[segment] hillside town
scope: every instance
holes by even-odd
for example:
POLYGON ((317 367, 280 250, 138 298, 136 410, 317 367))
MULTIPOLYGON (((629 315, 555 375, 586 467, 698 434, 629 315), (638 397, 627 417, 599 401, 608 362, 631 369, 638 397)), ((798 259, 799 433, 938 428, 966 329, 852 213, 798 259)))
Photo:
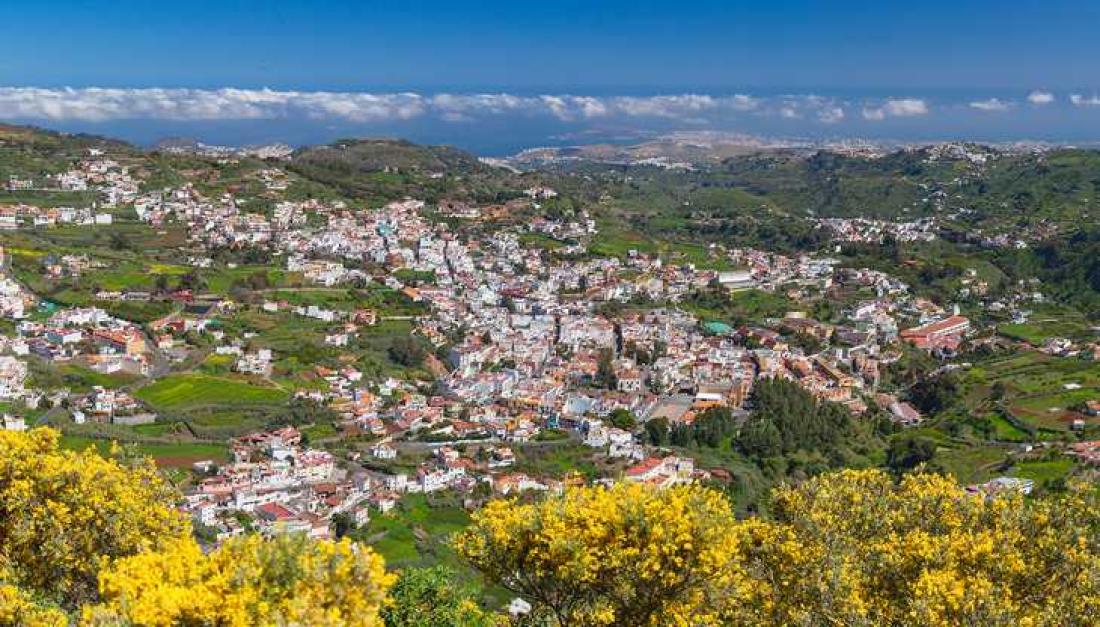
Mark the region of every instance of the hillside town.
MULTIPOLYGON (((608 464, 596 481, 626 480, 665 485, 710 478, 711 471, 648 440, 643 426, 656 420, 667 428, 688 427, 713 408, 725 408, 739 422, 751 415, 753 388, 762 380, 790 380, 820 402, 837 403, 855 415, 883 414, 900 429, 919 426, 927 418, 910 400, 882 382, 885 371, 912 349, 948 361, 968 342, 989 341, 990 335, 960 311, 999 311, 1022 323, 1043 294, 1031 284, 992 298, 981 275, 962 276, 952 310, 916 295, 907 283, 884 271, 848 266, 827 256, 711 246, 705 264, 630 249, 620 257, 587 255, 587 245, 600 234, 595 220, 584 211, 568 220, 541 218, 474 237, 451 221, 478 222, 500 208, 407 199, 372 208, 314 200, 279 200, 268 213, 247 211, 248 201, 228 193, 208 198, 191 184, 145 192, 119 163, 92 152, 53 182, 62 189, 96 192, 108 207, 131 202, 138 219, 155 227, 182 226, 195 253, 187 261, 193 272, 212 268, 214 251, 227 246, 262 250, 311 287, 388 290, 416 309, 414 315, 266 298, 243 303, 185 286, 167 292, 127 289, 96 291, 94 307, 61 307, 30 292, 9 271, 0 284, 0 311, 17 325, 0 363, 0 397, 33 406, 66 407, 75 424, 153 425, 156 409, 126 390, 94 385, 89 391, 37 390, 27 385, 27 355, 56 364, 78 364, 100 374, 155 379, 198 356, 228 360, 231 371, 252 381, 271 381, 288 354, 255 344, 255 334, 220 322, 244 314, 309 319, 330 349, 343 350, 386 319, 409 319, 416 340, 433 352, 433 382, 365 373, 354 365, 305 365, 314 384, 294 392, 293 398, 333 412, 338 436, 367 442, 340 457, 305 444, 294 426, 236 437, 229 462, 197 461, 192 470, 199 478, 187 498, 187 510, 218 541, 248 531, 302 531, 327 538, 337 516, 361 525, 392 508, 405 495, 450 490, 469 499, 560 489, 581 477, 555 477, 516 471, 513 447, 562 439, 581 444, 608 464), (709 304, 765 294, 784 306, 731 324, 707 312, 709 304), (158 302, 172 303, 172 313, 141 326, 111 315, 101 305, 158 302), (818 320, 816 303, 839 299, 847 304, 818 320), (555 249, 529 245, 530 237, 548 237, 568 243, 555 249)), ((934 220, 903 223, 840 219, 823 222, 842 242, 927 241, 935 235, 934 220)), ((41 264, 43 278, 78 278, 107 266, 86 255, 64 255, 41 264)), ((286 190, 289 174, 275 164, 258 171, 254 179, 277 198, 286 190)), ((508 210, 529 208, 558 195, 551 187, 533 187, 508 210)), ((1100 350, 1065 340, 1037 348, 1054 356, 1100 350)), ((61 213, 50 221, 15 222, 11 228, 39 229, 71 221, 61 213)), ((17 416, 9 416, 4 428, 26 428, 17 416)), ((98 218, 76 224, 109 225, 98 218)))

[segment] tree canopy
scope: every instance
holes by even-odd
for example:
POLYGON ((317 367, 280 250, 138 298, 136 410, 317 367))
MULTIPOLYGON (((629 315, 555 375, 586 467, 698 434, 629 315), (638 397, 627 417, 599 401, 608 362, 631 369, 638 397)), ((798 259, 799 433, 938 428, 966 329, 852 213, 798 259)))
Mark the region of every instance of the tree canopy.
POLYGON ((390 599, 381 612, 386 627, 488 627, 493 624, 492 617, 478 607, 473 590, 460 582, 455 572, 441 566, 425 568, 409 568, 402 571, 390 592, 390 599))

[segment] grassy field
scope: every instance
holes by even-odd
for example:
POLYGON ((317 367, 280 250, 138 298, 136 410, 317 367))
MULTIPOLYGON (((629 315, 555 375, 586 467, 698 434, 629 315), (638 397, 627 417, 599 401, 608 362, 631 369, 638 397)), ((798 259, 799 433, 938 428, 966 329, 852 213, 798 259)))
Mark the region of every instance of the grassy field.
POLYGON ((302 433, 308 438, 310 442, 316 442, 323 439, 337 436, 339 431, 330 423, 319 423, 302 429, 302 433))
POLYGON ((90 207, 95 202, 97 195, 95 191, 56 191, 18 190, 12 191, 0 190, 0 204, 29 204, 41 207, 90 207))
POLYGON ((1029 433, 1017 427, 999 413, 993 412, 986 417, 994 425, 993 437, 999 441, 1024 442, 1028 442, 1033 440, 1029 433))
POLYGON ((999 470, 999 466, 1006 458, 1008 448, 992 445, 984 446, 949 448, 942 447, 937 450, 935 460, 942 468, 955 477, 960 484, 969 484, 987 481, 995 476, 1002 474, 999 470))
POLYGON ((556 250, 561 248, 565 245, 562 241, 540 233, 534 232, 525 232, 519 235, 519 240, 524 246, 534 248, 540 248, 546 250, 556 250))
POLYGON ((226 374, 230 372, 236 360, 235 355, 222 355, 211 353, 204 358, 199 367, 203 372, 214 375, 226 374))
POLYGON ((170 225, 158 229, 144 223, 134 222, 118 222, 110 226, 89 227, 83 226, 61 226, 49 229, 23 230, 3 234, 0 241, 32 249, 44 249, 56 252, 73 252, 94 253, 94 248, 117 252, 112 246, 112 240, 122 243, 125 251, 138 251, 145 254, 180 248, 187 244, 187 228, 177 225, 170 225))
MULTIPOLYGON (((409 320, 383 320, 378 325, 360 327, 358 336, 345 347, 336 348, 324 345, 324 337, 330 324, 289 313, 268 314, 257 309, 248 309, 225 321, 224 328, 231 333, 256 332, 254 343, 258 346, 272 349, 276 355, 274 380, 297 389, 315 387, 316 383, 310 375, 316 365, 339 366, 350 358, 369 376, 423 377, 428 375, 420 369, 410 369, 396 363, 389 357, 388 350, 396 338, 412 334, 414 324, 409 320)), ((199 367, 205 372, 216 373, 225 369, 227 365, 212 357, 199 367)))
POLYGON ((60 365, 58 369, 66 385, 70 386, 74 392, 89 392, 95 385, 110 389, 116 389, 131 384, 140 379, 138 376, 121 373, 106 374, 75 364, 60 365))
POLYGON ((1006 324, 998 326, 998 332, 1003 336, 1038 346, 1053 338, 1087 339, 1095 336, 1087 319, 1079 312, 1070 308, 1047 305, 1036 309, 1027 323, 1019 324, 1006 324))
POLYGON ((202 275, 206 282, 206 290, 218 294, 227 294, 234 284, 247 281, 250 277, 258 273, 264 273, 269 285, 275 287, 285 287, 302 284, 302 274, 297 272, 293 273, 265 266, 251 265, 243 265, 235 268, 219 268, 215 270, 202 271, 202 275))
POLYGON ((155 285, 156 277, 160 275, 171 277, 178 277, 190 271, 188 267, 179 265, 159 263, 147 263, 143 261, 134 260, 115 263, 112 267, 87 273, 82 279, 83 284, 92 285, 108 291, 119 291, 141 289, 152 289, 155 285))
POLYGON ((308 287, 296 290, 286 289, 271 290, 266 296, 272 300, 284 300, 293 305, 316 305, 333 309, 346 311, 359 308, 370 308, 378 311, 380 315, 390 316, 420 315, 426 312, 426 306, 421 303, 416 303, 403 293, 378 284, 372 284, 363 289, 308 287))
POLYGON ((288 397, 287 393, 280 389, 250 384, 242 380, 193 373, 171 375, 142 388, 136 393, 137 397, 159 410, 172 411, 183 411, 200 408, 274 405, 284 403, 288 397))
POLYGON ((1062 458, 1053 460, 1020 462, 1014 466, 1010 474, 1018 477, 1032 479, 1038 484, 1059 479, 1065 478, 1074 467, 1073 459, 1062 458))
MULTIPOLYGON (((162 443, 157 442, 135 442, 131 443, 120 443, 120 445, 138 455, 150 457, 159 465, 165 467, 187 467, 197 461, 206 460, 222 461, 228 458, 228 447, 222 444, 199 442, 162 443)), ((61 438, 61 448, 72 450, 85 450, 92 447, 102 455, 107 455, 111 447, 111 439, 95 439, 82 436, 66 435, 61 438)))
POLYGON ((562 442, 551 445, 524 445, 514 447, 517 459, 516 468, 517 472, 526 472, 534 476, 550 476, 560 478, 575 472, 579 473, 587 477, 596 477, 601 475, 601 465, 607 461, 591 448, 572 442, 562 442))
POLYGON ((679 306, 705 321, 721 321, 736 326, 742 323, 750 322, 759 324, 766 317, 782 317, 786 312, 796 310, 799 305, 783 295, 756 289, 748 289, 731 293, 713 292, 702 293, 686 299, 679 306))
POLYGON ((396 508, 386 515, 374 514, 369 524, 356 531, 357 538, 370 543, 386 560, 387 564, 396 568, 440 563, 457 564, 457 558, 448 543, 452 535, 466 527, 469 522, 469 515, 454 503, 452 498, 446 497, 435 503, 440 497, 430 495, 416 494, 405 496, 396 508))
POLYGON ((699 268, 724 270, 732 267, 728 260, 723 257, 712 255, 710 249, 704 245, 690 242, 660 241, 633 233, 610 225, 604 225, 589 248, 590 253, 601 256, 626 258, 631 251, 653 255, 659 255, 675 264, 693 263, 699 268))
POLYGON ((266 429, 286 409, 276 406, 264 406, 245 409, 222 408, 218 409, 205 409, 188 411, 184 416, 191 431, 200 438, 212 440, 223 440, 266 429))

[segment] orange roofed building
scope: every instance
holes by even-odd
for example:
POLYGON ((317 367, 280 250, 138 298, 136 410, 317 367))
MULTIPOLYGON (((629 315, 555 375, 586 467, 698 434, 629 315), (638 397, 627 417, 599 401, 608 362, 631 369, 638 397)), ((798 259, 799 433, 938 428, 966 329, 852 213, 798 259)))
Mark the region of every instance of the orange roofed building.
POLYGON ((955 315, 944 319, 902 331, 900 335, 902 339, 911 343, 916 347, 928 350, 939 349, 957 349, 963 337, 971 328, 969 319, 962 316, 955 315))
POLYGON ((667 487, 678 484, 691 482, 694 472, 694 459, 670 456, 664 458, 648 457, 637 464, 625 470, 625 480, 632 482, 646 483, 660 487, 667 487))

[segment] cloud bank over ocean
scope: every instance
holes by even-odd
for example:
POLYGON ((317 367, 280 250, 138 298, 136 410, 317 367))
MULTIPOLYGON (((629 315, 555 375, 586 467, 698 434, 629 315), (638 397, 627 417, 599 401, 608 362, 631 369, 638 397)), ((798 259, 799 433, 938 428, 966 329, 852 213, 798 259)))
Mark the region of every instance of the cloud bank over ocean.
POLYGON ((649 95, 593 95, 569 93, 512 93, 311 91, 233 88, 205 89, 179 88, 51 88, 12 86, 0 88, 0 120, 97 132, 106 129, 131 139, 196 129, 223 128, 231 139, 249 138, 242 129, 264 129, 262 140, 278 135, 277 128, 294 129, 287 133, 302 142, 324 141, 336 132, 409 134, 422 141, 444 141, 473 135, 476 129, 515 129, 518 143, 537 144, 540 132, 547 136, 611 130, 630 133, 676 129, 711 129, 799 135, 967 137, 968 133, 1028 139, 1047 128, 1057 130, 1059 119, 1072 120, 1084 139, 1100 128, 1100 118, 1090 126, 1080 117, 1098 117, 1100 97, 1085 91, 1058 94, 1038 88, 1027 92, 951 99, 910 94, 869 96, 804 93, 661 93, 649 95))
POLYGON ((101 121, 129 119, 154 119, 180 121, 273 119, 299 118, 361 122, 405 120, 428 116, 458 123, 480 117, 516 114, 553 117, 560 121, 647 117, 699 121, 741 113, 776 115, 793 112, 820 113, 830 120, 843 105, 833 99, 812 95, 765 97, 736 94, 719 96, 694 93, 646 96, 592 96, 567 94, 517 95, 506 93, 450 93, 424 94, 412 92, 379 93, 222 88, 213 90, 153 88, 61 88, 1 87, 0 92, 0 118, 101 121))

